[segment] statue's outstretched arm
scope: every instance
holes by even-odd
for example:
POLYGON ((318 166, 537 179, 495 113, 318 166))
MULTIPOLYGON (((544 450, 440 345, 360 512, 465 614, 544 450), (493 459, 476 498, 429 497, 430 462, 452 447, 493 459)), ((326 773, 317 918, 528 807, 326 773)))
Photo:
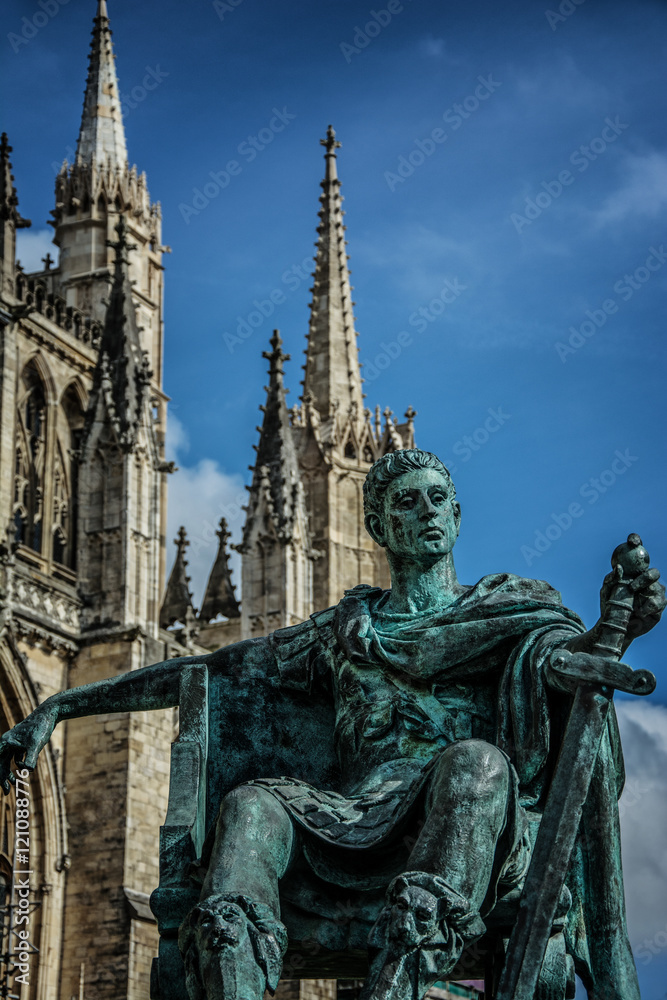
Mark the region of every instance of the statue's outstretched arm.
POLYGON ((0 785, 7 794, 14 777, 11 768, 14 760, 20 761, 23 767, 31 771, 35 767, 38 755, 50 738, 57 723, 68 719, 99 714, 160 709, 175 706, 179 698, 179 679, 183 664, 189 661, 202 662, 203 657, 188 657, 167 660, 110 678, 56 693, 47 699, 24 720, 0 738, 0 785))

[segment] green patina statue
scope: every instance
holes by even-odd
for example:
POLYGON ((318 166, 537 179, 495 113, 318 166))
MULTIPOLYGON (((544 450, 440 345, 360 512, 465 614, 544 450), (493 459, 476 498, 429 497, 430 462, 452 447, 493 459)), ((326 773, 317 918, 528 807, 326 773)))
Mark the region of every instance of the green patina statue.
MULTIPOLYGON (((199 902, 180 927, 179 940, 191 1000, 261 1000, 266 987, 275 990, 287 943, 282 896, 316 911, 327 891, 341 894, 371 917, 365 1000, 419 1000, 434 982, 447 977, 466 947, 481 937, 497 901, 526 885, 528 931, 544 922, 547 938, 554 918, 564 923, 566 947, 593 1000, 640 1000, 637 979, 626 931, 616 801, 623 783, 622 757, 611 699, 614 688, 649 694, 651 679, 616 662, 631 640, 655 626, 665 606, 664 590, 636 535, 617 551, 615 567, 602 586, 600 620, 589 632, 548 584, 501 573, 485 577, 472 587, 459 584, 452 557, 460 525, 460 509, 448 471, 431 453, 409 449, 384 456, 370 470, 364 488, 366 528, 386 551, 393 585, 389 592, 362 585, 347 592, 337 607, 314 614, 308 622, 189 660, 207 664, 209 672, 245 668, 270 659, 286 688, 307 693, 322 692, 335 704, 335 747, 344 781, 336 792, 294 778, 260 774, 225 795, 200 863, 204 874, 199 902), (554 764, 563 739, 561 777, 554 764), (550 783, 559 797, 545 806, 550 783), (544 814, 536 847, 534 834, 544 814)), ((9 792, 14 758, 31 769, 58 721, 90 714, 163 708, 177 704, 182 658, 57 694, 0 740, 0 782, 9 792)), ((547 940, 517 944, 516 978, 497 993, 504 998, 533 997, 547 940), (516 987, 525 969, 532 986, 516 987)), ((547 995, 563 1000, 566 988, 547 995)))

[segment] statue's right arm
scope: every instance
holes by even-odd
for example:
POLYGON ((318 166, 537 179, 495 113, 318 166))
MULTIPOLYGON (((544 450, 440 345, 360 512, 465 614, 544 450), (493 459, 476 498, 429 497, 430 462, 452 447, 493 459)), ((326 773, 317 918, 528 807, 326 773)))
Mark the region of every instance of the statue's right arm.
POLYGON ((48 698, 24 720, 0 738, 0 785, 5 793, 9 792, 10 783, 15 783, 11 764, 15 760, 29 770, 34 769, 39 753, 46 744, 58 722, 78 717, 115 712, 126 712, 168 708, 178 704, 180 675, 183 665, 189 662, 204 662, 206 656, 177 658, 164 661, 103 680, 57 693, 48 698))

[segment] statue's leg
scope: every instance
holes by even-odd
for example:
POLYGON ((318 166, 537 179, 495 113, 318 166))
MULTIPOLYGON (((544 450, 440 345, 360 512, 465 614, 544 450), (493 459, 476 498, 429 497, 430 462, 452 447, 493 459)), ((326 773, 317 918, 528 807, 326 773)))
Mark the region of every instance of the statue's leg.
POLYGON ((442 753, 431 779, 427 816, 408 863, 409 870, 429 872, 440 876, 469 902, 471 909, 478 911, 487 893, 495 860, 497 842, 506 824, 510 774, 508 761, 501 751, 484 741, 470 739, 453 744, 442 753))
POLYGON ((265 989, 274 990, 279 979, 287 940, 285 929, 280 920, 278 881, 287 871, 295 846, 295 833, 288 813, 276 798, 260 787, 244 785, 230 792, 223 800, 218 817, 213 848, 199 903, 186 918, 179 931, 179 944, 186 968, 186 983, 191 1000, 262 1000, 265 989))
POLYGON ((293 824, 289 814, 278 799, 261 787, 250 785, 242 785, 225 795, 218 815, 215 838, 208 870, 201 892, 201 900, 218 893, 245 895, 270 907, 277 918, 280 914, 278 895, 278 881, 286 873, 293 852, 295 835, 293 824))
POLYGON ((427 817, 408 861, 408 870, 389 885, 387 903, 369 936, 370 970, 362 1000, 421 1000, 428 988, 452 970, 467 943, 481 936, 486 928, 478 913, 491 881, 498 841, 507 823, 507 810, 511 778, 507 760, 497 748, 480 740, 466 740, 448 747, 439 758, 431 777, 427 805, 427 817))

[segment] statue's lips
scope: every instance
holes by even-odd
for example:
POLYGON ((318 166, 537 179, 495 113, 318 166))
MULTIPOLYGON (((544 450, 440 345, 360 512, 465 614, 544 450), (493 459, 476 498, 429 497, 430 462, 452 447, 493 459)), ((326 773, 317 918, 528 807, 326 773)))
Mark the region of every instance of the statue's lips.
POLYGON ((438 537, 444 536, 444 531, 440 528, 436 526, 432 526, 423 530, 419 533, 419 537, 430 535, 440 536, 438 537))

